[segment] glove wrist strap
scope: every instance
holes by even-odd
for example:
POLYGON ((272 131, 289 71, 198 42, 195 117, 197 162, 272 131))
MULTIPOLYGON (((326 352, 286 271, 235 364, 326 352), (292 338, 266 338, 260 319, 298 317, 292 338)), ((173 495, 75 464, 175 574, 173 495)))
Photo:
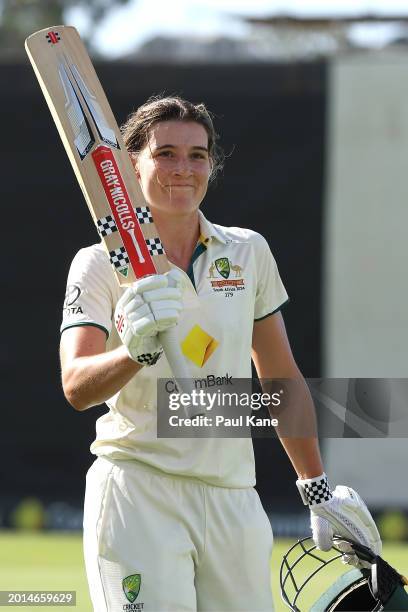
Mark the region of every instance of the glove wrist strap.
POLYGON ((145 353, 141 354, 136 357, 132 357, 128 351, 130 357, 137 363, 144 366, 151 366, 155 364, 161 356, 163 352, 163 350, 161 350, 156 352, 150 353, 145 353))
POLYGON ((322 475, 309 479, 299 479, 295 482, 298 489, 304 505, 308 506, 311 508, 331 500, 333 496, 332 495, 326 474, 324 472, 322 475))

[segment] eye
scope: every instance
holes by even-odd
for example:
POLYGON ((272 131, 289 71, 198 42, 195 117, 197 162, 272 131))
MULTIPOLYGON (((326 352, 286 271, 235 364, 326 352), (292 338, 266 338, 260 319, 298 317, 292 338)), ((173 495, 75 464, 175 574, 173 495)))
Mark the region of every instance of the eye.
POLYGON ((194 159, 205 160, 207 159, 207 155, 204 153, 199 152, 195 152, 192 154, 192 158, 194 159))
POLYGON ((172 156, 173 154, 174 153, 170 150, 165 150, 158 152, 157 156, 160 157, 167 157, 167 158, 172 156))

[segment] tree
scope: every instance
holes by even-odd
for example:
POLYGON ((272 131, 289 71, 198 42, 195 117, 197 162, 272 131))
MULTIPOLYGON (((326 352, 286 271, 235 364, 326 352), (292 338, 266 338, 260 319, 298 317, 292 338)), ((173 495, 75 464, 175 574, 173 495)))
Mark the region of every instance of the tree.
POLYGON ((83 9, 90 25, 86 38, 87 45, 92 51, 92 36, 96 27, 111 9, 116 6, 126 4, 130 0, 0 0, 0 50, 2 58, 7 57, 18 57, 24 55, 24 39, 33 32, 51 25, 65 24, 66 11, 70 8, 77 7, 83 9))

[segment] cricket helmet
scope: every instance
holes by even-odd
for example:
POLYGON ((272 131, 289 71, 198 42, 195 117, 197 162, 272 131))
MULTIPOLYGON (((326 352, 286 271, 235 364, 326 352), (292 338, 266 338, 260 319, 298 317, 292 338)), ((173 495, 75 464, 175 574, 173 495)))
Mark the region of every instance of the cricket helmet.
POLYGON ((332 549, 326 553, 318 550, 311 537, 307 537, 300 540, 290 548, 283 558, 280 570, 280 583, 282 599, 293 612, 330 612, 397 611, 408 610, 408 594, 404 587, 408 580, 402 576, 384 560, 366 547, 352 542, 344 538, 335 538, 332 549), (347 566, 340 562, 345 553, 339 548, 344 546, 344 542, 349 545, 365 567, 344 571, 347 566), (339 576, 333 581, 333 571, 339 576), (316 600, 316 593, 322 593, 323 592, 316 600))

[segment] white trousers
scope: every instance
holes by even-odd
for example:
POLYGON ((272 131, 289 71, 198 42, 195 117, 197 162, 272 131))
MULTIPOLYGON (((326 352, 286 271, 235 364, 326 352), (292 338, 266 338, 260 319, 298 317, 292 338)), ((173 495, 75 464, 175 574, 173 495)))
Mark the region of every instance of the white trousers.
POLYGON ((113 612, 139 610, 146 612, 271 612, 273 608, 270 584, 270 561, 273 540, 271 526, 254 488, 237 489, 214 487, 186 477, 173 477, 133 461, 114 461, 99 457, 88 471, 87 478, 84 517, 84 551, 86 568, 91 597, 95 612, 113 612))

